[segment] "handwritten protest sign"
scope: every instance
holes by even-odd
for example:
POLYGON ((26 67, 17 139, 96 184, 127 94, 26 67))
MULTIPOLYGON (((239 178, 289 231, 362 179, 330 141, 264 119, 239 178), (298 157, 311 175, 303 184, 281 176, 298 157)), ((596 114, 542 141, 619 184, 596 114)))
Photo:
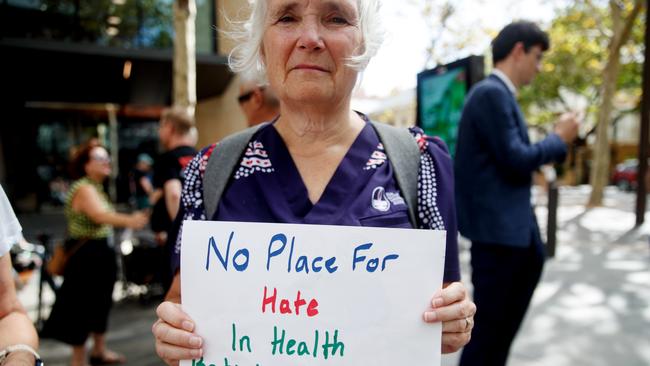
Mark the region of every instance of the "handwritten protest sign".
POLYGON ((444 262, 445 232, 441 231, 311 225, 186 221, 182 230, 181 281, 183 308, 196 322, 196 332, 204 338, 204 356, 200 360, 182 361, 183 366, 191 366, 368 365, 440 365, 441 325, 423 323, 422 314, 429 305, 433 293, 441 287, 444 262))

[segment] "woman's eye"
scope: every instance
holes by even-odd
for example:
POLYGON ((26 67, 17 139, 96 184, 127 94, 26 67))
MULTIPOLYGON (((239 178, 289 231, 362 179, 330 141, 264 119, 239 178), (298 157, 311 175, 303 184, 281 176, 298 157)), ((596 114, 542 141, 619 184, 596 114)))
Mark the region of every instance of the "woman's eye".
POLYGON ((287 23, 292 22, 296 19, 292 16, 287 15, 283 16, 278 19, 278 23, 287 23))
POLYGON ((349 24, 349 22, 345 18, 338 16, 334 16, 329 19, 329 22, 336 24, 343 25, 349 24))

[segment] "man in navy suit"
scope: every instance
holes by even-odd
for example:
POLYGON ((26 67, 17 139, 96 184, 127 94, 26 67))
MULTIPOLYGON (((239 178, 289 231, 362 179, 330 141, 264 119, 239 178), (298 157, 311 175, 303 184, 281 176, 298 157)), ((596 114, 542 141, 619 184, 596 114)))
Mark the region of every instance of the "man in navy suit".
POLYGON ((472 280, 477 311, 471 340, 462 353, 460 365, 505 365, 510 347, 523 319, 541 274, 545 255, 542 242, 531 202, 532 174, 544 164, 562 161, 567 153, 567 147, 577 136, 578 124, 574 114, 564 114, 556 124, 553 133, 538 143, 530 144, 526 123, 516 100, 517 89, 531 82, 540 70, 542 55, 549 47, 549 37, 533 23, 521 21, 506 26, 492 42, 494 70, 489 77, 475 85, 468 95, 460 122, 455 158, 456 198, 460 233, 472 241, 471 250, 472 280))

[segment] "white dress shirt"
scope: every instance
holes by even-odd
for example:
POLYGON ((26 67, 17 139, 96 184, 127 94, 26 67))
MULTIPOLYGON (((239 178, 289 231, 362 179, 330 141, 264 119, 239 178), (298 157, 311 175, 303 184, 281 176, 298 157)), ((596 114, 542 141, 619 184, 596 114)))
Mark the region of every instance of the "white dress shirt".
POLYGON ((516 96, 517 94, 517 90, 515 86, 507 75, 500 70, 495 68, 491 73, 500 79, 504 82, 511 93, 516 96))

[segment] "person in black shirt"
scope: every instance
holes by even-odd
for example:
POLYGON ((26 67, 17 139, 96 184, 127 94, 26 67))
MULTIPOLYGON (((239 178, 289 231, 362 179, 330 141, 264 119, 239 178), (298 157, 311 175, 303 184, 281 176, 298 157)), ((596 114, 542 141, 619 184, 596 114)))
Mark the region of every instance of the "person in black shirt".
MULTIPOLYGON (((198 138, 193 118, 182 108, 174 107, 164 110, 161 116, 159 131, 160 142, 165 152, 159 156, 154 165, 153 185, 155 190, 152 194, 153 209, 151 220, 151 227, 156 235, 156 240, 160 246, 166 245, 168 232, 179 209, 181 191, 184 179, 183 172, 186 166, 197 153, 194 147, 198 138)), ((166 259, 163 268, 163 287, 167 288, 171 279, 170 269, 166 259)), ((168 258, 169 248, 166 248, 164 257, 168 258)))
POLYGON ((136 164, 130 175, 131 192, 137 209, 140 210, 149 209, 151 205, 149 196, 153 193, 152 176, 152 170, 153 160, 147 153, 142 153, 138 155, 136 164))

